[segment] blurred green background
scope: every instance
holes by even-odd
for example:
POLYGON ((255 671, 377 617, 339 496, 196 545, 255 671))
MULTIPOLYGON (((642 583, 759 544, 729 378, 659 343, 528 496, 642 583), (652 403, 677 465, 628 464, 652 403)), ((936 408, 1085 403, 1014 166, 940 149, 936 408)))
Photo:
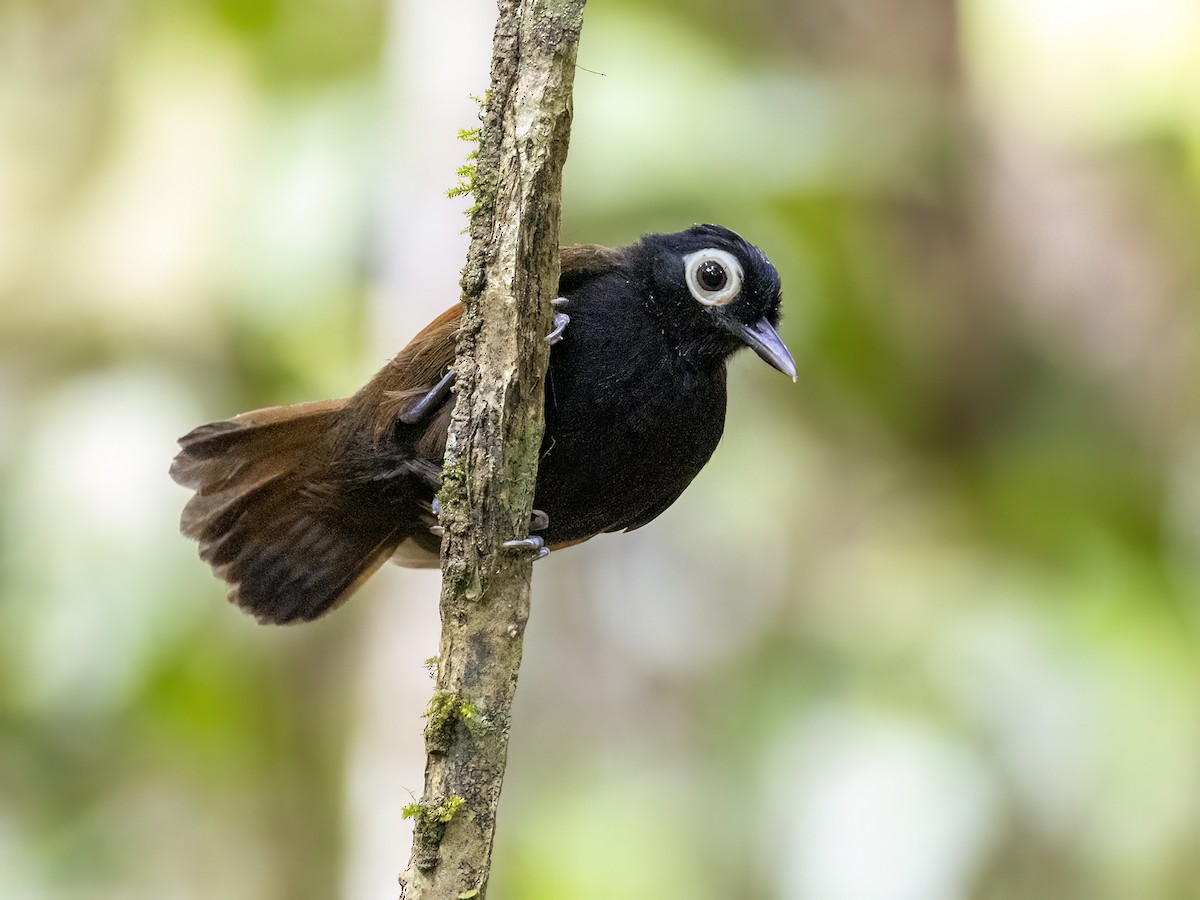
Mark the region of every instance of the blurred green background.
MULTIPOLYGON (((745 0, 596 0, 587 9, 564 194, 564 241, 628 243, 642 233, 717 220, 764 247, 784 276, 785 332, 801 371, 795 386, 748 355, 734 363, 727 435, 711 464, 671 512, 637 534, 600 539, 539 564, 490 895, 499 900, 637 900, 663 897, 822 900, 1182 900, 1200 897, 1200 13, 1196 0, 745 0)), ((456 296, 465 200, 446 200, 486 78, 493 8, 483 1, 3 0, 0 4, 0 895, 8 900, 79 898, 392 899, 408 850, 400 808, 422 789, 421 712, 432 688, 421 662, 436 651, 436 575, 389 571, 331 619, 303 628, 263 629, 235 610, 175 526, 185 495, 165 475, 176 437, 198 423, 258 406, 347 394, 456 296)))

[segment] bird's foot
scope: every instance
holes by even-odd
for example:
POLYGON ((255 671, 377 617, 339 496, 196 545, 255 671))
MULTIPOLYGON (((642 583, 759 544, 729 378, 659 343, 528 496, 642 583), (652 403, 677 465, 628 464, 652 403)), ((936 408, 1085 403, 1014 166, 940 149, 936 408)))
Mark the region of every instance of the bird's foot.
POLYGON ((436 537, 440 539, 444 534, 445 529, 440 523, 440 517, 442 509, 442 504, 436 496, 430 500, 429 505, 432 520, 433 524, 429 526, 429 532, 436 537))
MULTIPOLYGON (((435 497, 430 502, 430 510, 435 523, 440 519, 441 507, 440 501, 435 497)), ((444 533, 444 528, 439 524, 435 524, 429 527, 429 532, 440 539, 444 533)))
POLYGON ((553 318, 554 328, 545 338, 546 343, 553 345, 561 341, 565 330, 570 321, 570 317, 566 313, 556 312, 553 318))
POLYGON ((539 536, 532 535, 526 538, 507 541, 502 544, 503 548, 509 550, 520 550, 527 551, 530 555, 531 560, 536 561, 550 554, 550 550, 545 544, 544 539, 539 536))
MULTIPOLYGON (((503 546, 507 549, 528 549, 534 552, 534 560, 542 558, 550 552, 546 547, 542 538, 534 536, 522 540, 506 542, 503 546)), ((530 532, 544 531, 549 525, 550 520, 548 514, 541 510, 534 509, 531 514, 529 528, 530 532)), ((441 502, 435 497, 430 504, 432 514, 436 518, 440 517, 441 509, 441 502)), ((435 525, 429 528, 430 533, 440 538, 445 533, 442 525, 435 525)))
MULTIPOLYGON (((543 538, 535 534, 531 535, 523 539, 508 541, 502 545, 505 549, 514 550, 525 550, 529 552, 533 561, 541 559, 550 554, 550 549, 546 546, 543 538)), ((549 527, 550 521, 548 514, 541 510, 533 509, 530 517, 529 532, 543 531, 549 527)))

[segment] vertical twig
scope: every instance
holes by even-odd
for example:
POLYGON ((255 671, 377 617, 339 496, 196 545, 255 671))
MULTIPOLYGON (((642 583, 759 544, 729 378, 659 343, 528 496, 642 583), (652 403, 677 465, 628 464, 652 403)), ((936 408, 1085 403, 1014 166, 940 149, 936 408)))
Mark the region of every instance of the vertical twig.
POLYGON ((415 819, 413 852, 405 877, 407 900, 482 898, 487 888, 497 807, 505 767, 511 706, 516 686, 529 607, 531 565, 527 557, 499 549, 502 541, 527 534, 543 427, 543 383, 549 352, 543 338, 550 328, 550 302, 557 290, 561 173, 567 152, 571 115, 571 94, 584 0, 500 0, 491 74, 475 174, 470 249, 461 282, 465 307, 455 366, 458 398, 450 428, 443 477, 443 547, 442 630, 437 685, 426 723, 427 766, 423 800, 408 810, 415 819))

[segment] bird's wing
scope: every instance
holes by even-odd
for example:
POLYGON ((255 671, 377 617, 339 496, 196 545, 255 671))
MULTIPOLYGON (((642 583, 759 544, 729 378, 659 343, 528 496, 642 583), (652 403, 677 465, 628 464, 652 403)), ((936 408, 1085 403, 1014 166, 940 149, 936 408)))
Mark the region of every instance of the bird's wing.
POLYGON ((578 245, 561 248, 560 255, 561 270, 559 284, 559 295, 566 296, 591 279, 608 273, 621 266, 625 260, 626 249, 592 245, 578 245))
MULTIPOLYGON (((455 354, 455 337, 461 323, 462 305, 456 304, 436 318, 418 334, 366 385, 350 401, 353 406, 390 427, 409 409, 436 385, 453 363, 455 354)), ((439 410, 431 410, 435 416, 439 410)))

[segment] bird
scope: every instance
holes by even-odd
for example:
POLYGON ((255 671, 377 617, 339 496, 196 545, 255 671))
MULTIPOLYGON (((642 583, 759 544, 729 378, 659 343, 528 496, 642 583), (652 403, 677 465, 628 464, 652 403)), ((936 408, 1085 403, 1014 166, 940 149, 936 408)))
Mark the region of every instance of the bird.
MULTIPOLYGON (((745 346, 795 381, 796 365, 779 332, 782 281, 764 252, 721 225, 698 225, 677 233, 652 233, 625 247, 564 246, 544 393, 545 433, 540 451, 530 535, 504 544, 540 556, 606 533, 639 529, 669 508, 710 459, 723 433, 727 403, 727 361, 745 346)), ((181 438, 169 475, 194 492, 182 510, 181 533, 199 542, 199 555, 227 585, 228 599, 263 623, 284 624, 314 620, 340 605, 388 559, 409 567, 437 567, 441 542, 437 496, 453 398, 455 339, 463 308, 461 302, 437 317, 352 397, 260 409, 197 427, 181 438)))

